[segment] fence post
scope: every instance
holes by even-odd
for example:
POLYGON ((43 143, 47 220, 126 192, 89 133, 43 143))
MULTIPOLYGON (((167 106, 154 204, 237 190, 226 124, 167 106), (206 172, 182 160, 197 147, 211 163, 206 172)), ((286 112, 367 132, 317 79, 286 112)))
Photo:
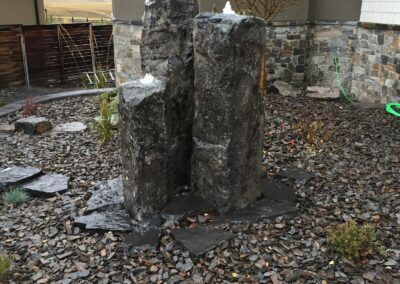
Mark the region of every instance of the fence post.
POLYGON ((65 79, 64 60, 64 52, 62 39, 61 32, 60 24, 57 24, 57 30, 58 44, 59 52, 58 50, 59 56, 60 72, 61 84, 64 85, 65 83, 65 79))
POLYGON ((94 42, 94 38, 93 27, 91 23, 89 23, 89 38, 91 54, 92 66, 92 70, 95 74, 97 72, 96 69, 96 60, 95 55, 94 42))
POLYGON ((28 66, 26 51, 25 40, 23 30, 23 26, 20 26, 20 30, 21 44, 23 60, 24 69, 26 85, 29 87, 30 87, 29 69, 28 66))

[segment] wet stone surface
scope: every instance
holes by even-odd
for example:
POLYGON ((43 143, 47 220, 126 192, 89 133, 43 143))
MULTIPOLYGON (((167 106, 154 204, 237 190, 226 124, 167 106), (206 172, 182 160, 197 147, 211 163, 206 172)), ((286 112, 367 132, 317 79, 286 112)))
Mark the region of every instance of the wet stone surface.
POLYGON ((34 195, 50 195, 58 193, 62 193, 68 190, 68 186, 70 178, 66 176, 52 173, 49 173, 36 178, 33 180, 23 184, 21 187, 29 192, 34 195))
POLYGON ((294 188, 286 185, 280 182, 275 180, 271 180, 264 178, 261 180, 262 188, 262 194, 266 199, 278 201, 283 202, 287 202, 291 203, 295 201, 296 199, 296 193, 294 188))
POLYGON ((180 196, 175 198, 163 209, 162 214, 162 218, 167 221, 178 222, 186 218, 191 216, 195 216, 199 214, 214 212, 216 208, 212 204, 200 197, 194 196, 180 196))
POLYGON ((88 230, 109 231, 127 232, 132 231, 132 225, 131 218, 127 211, 123 209, 119 210, 109 211, 98 213, 97 212, 87 215, 76 217, 74 219, 75 224, 83 226, 88 230))
POLYGON ((178 229, 172 229, 171 233, 175 240, 182 244, 189 252, 195 256, 199 256, 204 254, 208 251, 214 248, 224 242, 233 239, 236 235, 232 233, 225 230, 216 228, 208 227, 198 227, 193 229, 186 229, 182 228, 178 229))
POLYGON ((279 176, 295 180, 296 181, 304 184, 308 182, 310 180, 316 176, 312 173, 306 170, 300 168, 294 167, 293 167, 281 172, 278 173, 279 176))
POLYGON ((223 217, 219 220, 215 221, 217 223, 231 222, 236 223, 246 223, 259 222, 286 214, 292 214, 297 212, 298 208, 292 206, 286 202, 280 202, 264 198, 257 201, 253 204, 246 208, 234 211, 223 217))
POLYGON ((95 211, 99 212, 111 209, 117 209, 115 208, 122 209, 123 207, 124 199, 122 182, 122 178, 118 176, 118 178, 111 180, 99 183, 95 186, 95 190, 93 191, 91 196, 87 203, 87 208, 84 214, 89 214, 95 211))
POLYGON ((1 170, 0 171, 0 190, 3 190, 8 187, 15 186, 16 186, 24 182, 41 174, 42 170, 38 168, 30 167, 12 167, 1 170))

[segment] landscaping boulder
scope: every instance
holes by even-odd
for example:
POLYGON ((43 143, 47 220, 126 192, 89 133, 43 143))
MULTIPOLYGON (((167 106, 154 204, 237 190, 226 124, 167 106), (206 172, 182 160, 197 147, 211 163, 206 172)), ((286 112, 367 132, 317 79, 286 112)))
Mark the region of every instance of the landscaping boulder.
POLYGON ((284 96, 296 96, 301 94, 301 90, 296 89, 291 85, 290 84, 283 81, 278 81, 280 80, 273 82, 273 87, 278 90, 279 94, 283 95, 284 96))
POLYGON ((331 100, 340 99, 341 95, 339 89, 337 88, 328 88, 316 86, 311 86, 313 87, 308 87, 307 90, 309 92, 306 96, 310 98, 320 99, 325 100, 331 100))
POLYGON ((31 116, 30 117, 19 119, 15 124, 15 130, 18 132, 23 132, 30 135, 38 135, 48 131, 52 129, 52 125, 50 121, 43 117, 31 116))

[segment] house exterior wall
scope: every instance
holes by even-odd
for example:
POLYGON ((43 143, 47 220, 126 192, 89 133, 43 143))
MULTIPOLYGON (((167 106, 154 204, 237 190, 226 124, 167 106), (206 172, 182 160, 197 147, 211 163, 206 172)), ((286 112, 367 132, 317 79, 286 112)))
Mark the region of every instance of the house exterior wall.
MULTIPOLYGON (((34 0, 0 0, 0 25, 16 25, 20 24, 27 25, 33 25, 37 24, 35 11, 34 0)), ((39 12, 40 24, 44 24, 45 22, 44 9, 43 0, 38 0, 38 8, 39 12)))
POLYGON ((361 17, 360 21, 363 22, 379 23, 384 24, 400 25, 400 0, 363 0, 361 11, 361 17))

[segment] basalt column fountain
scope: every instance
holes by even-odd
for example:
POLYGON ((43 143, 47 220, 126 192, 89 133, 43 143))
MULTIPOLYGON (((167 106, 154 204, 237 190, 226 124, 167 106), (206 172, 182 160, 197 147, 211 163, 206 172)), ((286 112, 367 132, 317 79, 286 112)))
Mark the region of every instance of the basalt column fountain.
POLYGON ((204 13, 196 16, 194 25, 195 71, 195 114, 193 130, 194 152, 192 159, 192 182, 194 192, 205 199, 213 202, 222 214, 238 209, 243 208, 256 201, 261 191, 261 170, 263 127, 263 105, 260 93, 260 69, 265 41, 265 21, 258 18, 241 16, 233 14, 216 14, 204 13))
POLYGON ((143 74, 148 74, 145 79, 132 81, 119 87, 121 122, 120 126, 123 172, 123 180, 125 199, 125 205, 135 219, 140 220, 151 218, 158 214, 165 205, 180 188, 186 185, 190 185, 192 142, 192 131, 194 102, 193 44, 192 40, 193 20, 198 11, 197 0, 154 0, 146 1, 143 19, 143 28, 141 48, 142 66, 143 74))

